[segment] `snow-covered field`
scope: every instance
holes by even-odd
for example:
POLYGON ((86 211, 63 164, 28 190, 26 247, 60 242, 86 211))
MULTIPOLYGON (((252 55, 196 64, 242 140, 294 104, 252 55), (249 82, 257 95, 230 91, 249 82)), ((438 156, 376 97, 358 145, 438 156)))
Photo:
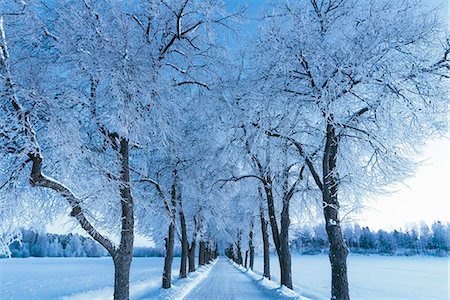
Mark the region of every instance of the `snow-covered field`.
MULTIPOLYGON (((0 260, 0 299, 59 299, 66 296, 71 296, 96 289, 96 296, 111 292, 114 279, 114 273, 112 259, 108 257, 103 258, 28 258, 6 259, 0 260)), ((131 273, 131 289, 137 293, 143 289, 148 290, 160 288, 164 258, 133 258, 131 273)), ((179 259, 174 259, 173 272, 174 277, 178 276, 179 259)))
MULTIPOLYGON (((111 258, 28 258, 24 259, 0 259, 0 299, 60 299, 66 297, 66 299, 93 299, 100 295, 107 295, 112 292, 113 270, 111 258)), ((349 260, 349 269, 350 291, 353 300, 358 299, 370 300, 385 299, 413 299, 417 300, 448 299, 448 276, 449 259, 434 257, 398 257, 364 256, 350 255, 349 260)), ((330 283, 330 275, 328 258, 325 254, 316 256, 293 256, 293 269, 294 289, 303 295, 312 299, 329 299, 330 283)), ((157 293, 160 286, 163 262, 163 258, 134 258, 131 275, 131 295, 133 299, 150 298, 157 293)), ((278 279, 277 257, 272 257, 271 263, 273 279, 278 279)), ((179 259, 175 257, 173 273, 174 278, 178 276, 179 259)), ((256 271, 262 270, 262 259, 258 257, 255 263, 256 271)))
MULTIPOLYGON (((418 300, 440 300, 449 299, 449 257, 423 257, 419 256, 405 257, 350 255, 348 259, 350 292, 351 300, 387 300, 413 299, 418 300)), ((326 300, 330 299, 331 272, 327 255, 305 256, 296 255, 292 260, 292 269, 294 290, 311 299, 326 300)), ((271 256, 271 269, 272 279, 279 280, 279 270, 277 257, 271 256)), ((255 271, 262 272, 262 259, 258 258, 255 262, 255 271)))

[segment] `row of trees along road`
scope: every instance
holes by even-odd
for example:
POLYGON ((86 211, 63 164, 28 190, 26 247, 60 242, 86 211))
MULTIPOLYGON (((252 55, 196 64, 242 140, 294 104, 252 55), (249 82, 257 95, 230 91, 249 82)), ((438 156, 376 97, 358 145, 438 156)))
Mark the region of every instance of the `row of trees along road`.
POLYGON ((253 265, 255 247, 262 248, 264 256, 264 276, 270 278, 269 243, 274 244, 279 261, 281 284, 293 289, 289 230, 293 211, 322 214, 330 246, 329 254, 332 273, 331 299, 349 299, 346 258, 348 252, 341 227, 342 215, 366 198, 382 191, 386 185, 400 181, 413 173, 415 164, 411 157, 428 138, 445 133, 448 92, 450 42, 436 11, 427 11, 422 1, 318 0, 276 3, 267 6, 254 34, 239 46, 230 47, 228 42, 245 15, 242 11, 229 12, 221 1, 135 1, 31 0, 27 1, 2 1, 0 7, 0 79, 1 83, 0 134, 0 200, 1 252, 8 252, 7 244, 14 241, 14 232, 30 215, 34 221, 48 222, 67 210, 83 229, 111 255, 115 268, 114 299, 129 299, 129 275, 135 231, 150 237, 157 243, 164 244, 166 254, 162 282, 163 288, 170 288, 174 242, 178 237, 182 246, 180 278, 195 270, 195 254, 198 249, 199 264, 205 264, 221 249, 241 263, 253 265))

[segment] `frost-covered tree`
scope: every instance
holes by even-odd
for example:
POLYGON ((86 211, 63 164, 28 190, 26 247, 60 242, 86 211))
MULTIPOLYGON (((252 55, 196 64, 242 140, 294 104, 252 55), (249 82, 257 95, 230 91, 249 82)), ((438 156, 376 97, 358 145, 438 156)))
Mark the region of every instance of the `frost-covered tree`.
MULTIPOLYGON (((203 209, 198 205, 187 205, 184 199, 200 199, 203 193, 193 178, 207 178, 203 174, 209 170, 205 162, 215 132, 205 124, 212 121, 214 108, 208 99, 214 99, 221 72, 219 68, 227 58, 218 29, 228 29, 232 27, 234 14, 227 14, 222 3, 215 1, 160 2, 160 12, 172 17, 174 21, 162 24, 155 29, 148 23, 148 28, 153 28, 149 33, 149 42, 153 45, 154 41, 163 38, 158 47, 161 51, 158 61, 158 79, 170 84, 161 89, 160 85, 155 85, 156 96, 166 108, 158 118, 165 118, 160 122, 167 126, 167 131, 155 132, 160 139, 142 149, 141 154, 147 160, 132 170, 137 182, 144 188, 153 189, 153 193, 160 202, 150 206, 161 214, 168 224, 162 227, 158 224, 150 224, 147 229, 153 233, 161 230, 165 233, 158 232, 157 236, 165 235, 166 260, 163 277, 163 288, 171 288, 171 266, 173 258, 173 249, 176 237, 180 238, 182 251, 180 271, 180 278, 186 277, 187 261, 188 253, 191 253, 190 271, 194 269, 192 262, 197 236, 201 227, 199 213, 203 209), (188 235, 193 236, 188 242, 188 235), (193 228, 188 230, 188 225, 193 228), (199 192, 193 192, 196 188, 199 192)), ((143 20, 137 14, 135 20, 143 29, 147 28, 143 20)), ((147 218, 144 211, 142 217, 147 218)))
POLYGON ((450 243, 450 238, 446 229, 443 223, 439 221, 437 221, 432 224, 431 229, 432 227, 433 237, 431 238, 431 242, 432 248, 439 249, 443 249, 446 253, 450 247, 449 245, 450 243))
POLYGON ((281 283, 292 289, 291 257, 289 244, 290 210, 294 197, 301 190, 304 168, 288 146, 286 141, 272 139, 259 129, 255 120, 263 119, 270 123, 277 123, 276 116, 272 111, 260 111, 261 106, 258 102, 261 96, 253 90, 254 81, 248 78, 241 78, 251 73, 252 69, 242 67, 238 69, 238 75, 234 82, 230 80, 231 84, 224 98, 228 100, 228 108, 231 117, 224 124, 234 130, 230 131, 226 154, 233 153, 233 164, 229 164, 229 172, 232 176, 222 182, 238 182, 244 180, 252 180, 255 184, 253 189, 263 196, 253 198, 259 208, 260 222, 263 241, 265 276, 270 278, 269 259, 268 253, 269 247, 266 220, 266 214, 279 262, 281 283))
POLYGON ((421 249, 425 249, 427 248, 430 241, 431 235, 431 234, 430 230, 428 226, 425 222, 422 222, 420 225, 420 239, 421 249))
POLYGON ((254 79, 262 96, 258 107, 263 111, 269 111, 276 115, 275 120, 254 120, 255 125, 268 135, 288 141, 297 151, 299 158, 304 162, 320 196, 330 248, 330 260, 332 272, 331 299, 349 299, 346 258, 348 251, 343 238, 339 214, 341 205, 361 198, 366 193, 374 193, 390 183, 403 179, 413 171, 412 153, 422 145, 428 137, 446 131, 445 119, 448 103, 449 54, 450 46, 437 17, 431 12, 425 12, 422 1, 312 0, 275 4, 271 12, 267 13, 258 33, 254 62, 254 79))
MULTIPOLYGON (((115 299, 128 299, 128 284, 133 242, 133 204, 129 176, 129 146, 130 138, 125 127, 131 125, 126 121, 121 124, 122 117, 111 115, 115 128, 111 128, 105 118, 106 112, 102 110, 101 97, 97 98, 97 87, 107 88, 109 84, 106 80, 100 83, 97 79, 82 72, 79 68, 84 63, 83 54, 69 48, 74 45, 70 33, 83 32, 86 37, 93 36, 95 31, 103 30, 101 23, 86 27, 82 25, 80 17, 84 17, 88 20, 94 20, 93 10, 107 19, 106 7, 91 8, 86 2, 56 4, 42 15, 37 11, 37 3, 24 3, 23 13, 31 20, 38 19, 35 23, 15 23, 11 22, 11 26, 34 26, 39 23, 44 29, 36 34, 41 43, 38 55, 47 55, 54 64, 45 65, 50 62, 44 59, 38 62, 37 68, 47 68, 45 79, 30 85, 24 85, 29 79, 19 70, 21 63, 16 63, 21 57, 14 57, 14 47, 18 47, 18 53, 28 52, 29 41, 19 34, 13 38, 24 38, 18 41, 13 39, 11 51, 7 48, 7 33, 2 30, 2 72, 7 97, 3 98, 9 118, 15 118, 14 129, 7 132, 6 141, 20 140, 11 154, 15 151, 29 175, 29 180, 32 186, 45 188, 54 192, 66 200, 71 208, 70 215, 76 219, 82 228, 107 249, 113 259, 115 266, 115 299), (107 236, 96 229, 95 220, 87 216, 86 210, 92 215, 98 214, 103 208, 105 213, 102 217, 116 221, 103 223, 103 228, 112 231, 120 225, 121 244, 117 246, 107 236), (52 41, 46 40, 47 26, 52 29, 52 41), (58 73, 72 74, 70 82, 60 77, 58 73), (80 15, 69 16, 68 9, 78 11, 80 15), (68 57, 72 57, 74 63, 66 64, 62 62, 68 57), (90 196, 80 196, 82 191, 89 191, 90 196), (62 18, 66 19, 64 28, 60 27, 62 18), (112 201, 117 205, 108 205, 107 201, 112 201), (53 178, 44 174, 44 168, 47 174, 52 174, 53 178), (36 93, 37 98, 33 98, 30 94, 36 93), (78 180, 83 177, 87 180, 78 180)), ((121 113, 128 114, 127 105, 119 106, 132 99, 120 96, 120 84, 116 81, 113 86, 119 88, 102 94, 113 98, 121 113)), ((99 52, 110 45, 104 40, 97 40, 99 52)), ((32 64, 35 57, 31 54, 27 63, 27 56, 22 64, 32 64)), ((113 58, 115 53, 104 58, 105 60, 113 58)), ((77 44, 81 47, 83 40, 79 39, 77 44)), ((116 63, 113 67, 120 68, 116 63)))
POLYGON ((32 247, 31 246, 30 252, 31 256, 39 257, 43 257, 47 256, 47 249, 49 245, 49 243, 46 234, 42 232, 38 232, 40 233, 37 233, 37 237, 36 241, 32 247))
MULTIPOLYGON (((215 56, 214 35, 210 25, 225 26, 230 18, 222 14, 220 3, 207 1, 160 1, 154 2, 138 1, 129 6, 117 1, 36 1, 12 3, 19 13, 9 15, 6 29, 1 28, 1 58, 0 69, 2 77, 2 115, 8 126, 2 127, 2 149, 5 153, 4 162, 10 164, 4 176, 12 192, 17 184, 26 182, 27 176, 17 176, 27 172, 32 187, 41 187, 53 192, 66 200, 71 209, 71 214, 85 230, 109 252, 115 264, 115 299, 129 299, 129 276, 132 254, 136 205, 133 195, 138 188, 131 172, 139 166, 146 166, 148 151, 155 149, 154 144, 161 145, 172 136, 171 119, 173 96, 182 99, 187 95, 172 92, 177 88, 187 91, 186 87, 209 88, 203 78, 214 79, 209 72, 211 65, 203 59, 215 56), (120 244, 115 246, 110 235, 120 235, 120 244)), ((177 162, 177 157, 170 157, 172 162, 177 162)))
POLYGON ((48 246, 47 252, 47 256, 52 257, 58 257, 62 256, 63 252, 62 246, 57 238, 56 237, 53 241, 52 240, 48 246))

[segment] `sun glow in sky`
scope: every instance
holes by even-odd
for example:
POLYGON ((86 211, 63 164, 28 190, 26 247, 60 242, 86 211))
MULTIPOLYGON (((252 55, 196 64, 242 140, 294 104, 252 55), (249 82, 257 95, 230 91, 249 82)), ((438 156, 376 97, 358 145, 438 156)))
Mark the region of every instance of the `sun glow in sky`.
POLYGON ((406 227, 413 222, 417 223, 423 221, 430 224, 434 221, 450 222, 450 159, 449 155, 450 143, 448 139, 442 139, 429 142, 419 159, 424 160, 423 164, 417 168, 417 171, 414 177, 407 179, 404 183, 396 185, 392 190, 397 191, 391 194, 378 197, 374 202, 367 204, 367 208, 361 215, 357 221, 363 226, 368 226, 373 229, 397 229, 406 227))

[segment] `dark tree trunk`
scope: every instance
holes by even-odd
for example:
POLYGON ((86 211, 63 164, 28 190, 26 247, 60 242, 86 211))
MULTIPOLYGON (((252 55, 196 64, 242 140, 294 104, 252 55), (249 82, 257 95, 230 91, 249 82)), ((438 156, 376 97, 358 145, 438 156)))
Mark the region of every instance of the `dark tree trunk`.
POLYGON ((174 231, 175 227, 173 222, 171 222, 169 226, 168 235, 165 239, 165 249, 166 251, 164 263, 164 270, 162 280, 162 287, 165 289, 171 288, 171 274, 174 251, 174 231))
POLYGON ((165 246, 166 254, 164 264, 164 268, 162 280, 162 287, 165 289, 171 288, 171 274, 174 252, 174 243, 175 221, 176 211, 177 189, 177 171, 178 170, 174 169, 173 174, 173 181, 171 195, 171 201, 172 207, 168 212, 171 218, 171 222, 168 229, 168 235, 165 239, 165 246))
POLYGON ((349 293, 347 271, 347 262, 348 250, 343 237, 339 217, 338 184, 336 177, 336 167, 338 148, 338 139, 335 133, 333 115, 330 115, 327 120, 327 137, 322 165, 323 169, 323 210, 328 238, 330 243, 330 249, 329 256, 332 274, 332 278, 331 299, 348 300, 350 299, 349 293))
POLYGON ((196 240, 194 237, 191 242, 191 244, 189 248, 188 258, 189 262, 189 272, 195 272, 196 268, 195 267, 195 254, 196 244, 196 240))
POLYGON ((178 192, 178 202, 179 214, 181 229, 181 260, 180 267, 179 278, 186 278, 187 276, 187 260, 189 251, 189 247, 187 233, 186 223, 184 214, 182 206, 182 201, 180 192, 178 192))
POLYGON ((129 279, 134 239, 134 218, 133 199, 131 193, 129 166, 129 149, 128 140, 121 138, 120 141, 121 169, 121 180, 122 184, 120 190, 122 211, 121 238, 119 247, 113 257, 115 269, 114 299, 129 299, 129 279))
POLYGON ((252 271, 254 267, 254 254, 253 237, 253 222, 252 225, 252 230, 250 231, 249 238, 249 267, 252 271))
POLYGON ((280 240, 278 226, 276 219, 276 216, 273 196, 272 189, 272 181, 271 179, 268 175, 264 184, 265 192, 266 192, 268 209, 269 220, 271 227, 274 244, 277 252, 278 256, 280 255, 280 240))
MULTIPOLYGON (((332 299, 342 299, 346 300, 350 299, 349 293, 347 271, 347 262, 348 250, 344 241, 342 234, 340 225, 327 225, 326 229, 330 244, 330 248, 329 257, 331 266, 332 276, 332 289, 331 291, 332 295, 332 299)), ((325 218, 332 218, 337 215, 334 213, 325 212, 324 214, 325 218)))
POLYGON ((216 241, 215 246, 214 255, 214 259, 218 258, 219 254, 218 241, 216 241))
POLYGON ((209 252, 208 245, 209 244, 205 243, 205 252, 204 250, 205 256, 204 254, 205 258, 205 264, 209 264, 209 252))
POLYGON ((237 263, 242 266, 244 262, 243 258, 242 257, 241 239, 241 232, 239 232, 238 237, 238 239, 236 247, 237 263))
POLYGON ((131 263, 131 256, 121 255, 118 252, 113 258, 115 271, 114 294, 114 299, 117 300, 125 299, 129 299, 129 279, 131 263))
POLYGON ((199 266, 201 266, 205 265, 205 243, 202 238, 201 240, 200 238, 199 245, 199 266))
POLYGON ((237 264, 241 265, 243 264, 243 260, 241 251, 240 246, 237 250, 237 264))
MULTIPOLYGON (((280 235, 276 218, 273 195, 272 190, 272 181, 270 177, 266 175, 266 182, 264 186, 267 198, 269 218, 270 223, 272 231, 272 235, 279 260, 281 284, 291 289, 293 288, 292 282, 291 269, 291 260, 289 248, 288 231, 283 230, 280 235)), ((288 204, 283 203, 282 223, 284 221, 282 225, 282 229, 289 228, 289 215, 288 204)))
POLYGON ((244 268, 248 269, 247 268, 248 262, 248 258, 249 250, 246 250, 245 253, 244 264, 244 268))
POLYGON ((281 255, 280 260, 280 268, 282 265, 281 272, 281 283, 287 287, 291 289, 293 288, 292 280, 291 265, 291 256, 289 244, 289 228, 290 224, 289 213, 289 199, 284 199, 283 207, 281 215, 281 221, 280 244, 280 251, 281 255))
POLYGON ((211 263, 214 259, 214 256, 213 247, 212 243, 209 243, 208 248, 208 254, 209 262, 207 263, 211 263))
POLYGON ((263 204, 261 198, 260 209, 260 218, 261 228, 263 243, 263 255, 264 267, 263 276, 269 279, 270 279, 270 258, 269 237, 267 227, 268 223, 266 219, 265 220, 263 204))
POLYGON ((239 230, 238 234, 238 238, 236 246, 237 258, 237 264, 242 265, 243 265, 243 261, 241 249, 241 233, 239 230))

